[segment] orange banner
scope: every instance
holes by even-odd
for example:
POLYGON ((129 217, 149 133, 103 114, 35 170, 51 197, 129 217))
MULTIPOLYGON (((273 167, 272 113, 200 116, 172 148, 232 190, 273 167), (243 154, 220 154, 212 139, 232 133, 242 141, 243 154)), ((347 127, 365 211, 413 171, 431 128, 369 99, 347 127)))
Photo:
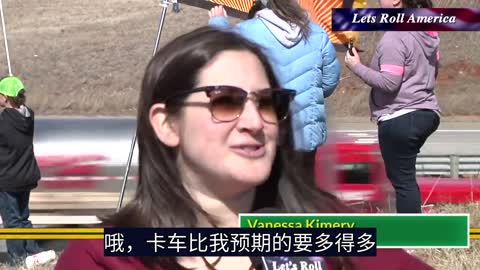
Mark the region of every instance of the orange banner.
POLYGON ((332 32, 332 9, 337 8, 365 8, 367 4, 367 0, 355 0, 351 1, 339 0, 299 0, 299 4, 306 10, 308 11, 311 17, 311 20, 315 22, 321 26, 326 30, 329 35, 330 39, 332 43, 338 43, 343 44, 348 43, 349 39, 352 38, 357 41, 359 33, 350 31, 340 32, 332 32), (345 2, 350 2, 351 7, 345 2))
POLYGON ((254 0, 208 0, 211 2, 225 6, 248 13, 253 5, 254 5, 254 0))

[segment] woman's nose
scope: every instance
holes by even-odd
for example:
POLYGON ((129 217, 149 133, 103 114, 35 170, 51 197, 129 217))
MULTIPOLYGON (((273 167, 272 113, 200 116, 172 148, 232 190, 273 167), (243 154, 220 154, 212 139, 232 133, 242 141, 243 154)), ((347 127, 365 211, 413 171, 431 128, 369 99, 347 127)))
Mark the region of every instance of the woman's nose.
POLYGON ((246 101, 246 102, 239 118, 238 124, 237 124, 239 128, 244 129, 248 129, 253 131, 257 131, 262 129, 264 126, 264 122, 261 115, 256 102, 250 99, 246 101))

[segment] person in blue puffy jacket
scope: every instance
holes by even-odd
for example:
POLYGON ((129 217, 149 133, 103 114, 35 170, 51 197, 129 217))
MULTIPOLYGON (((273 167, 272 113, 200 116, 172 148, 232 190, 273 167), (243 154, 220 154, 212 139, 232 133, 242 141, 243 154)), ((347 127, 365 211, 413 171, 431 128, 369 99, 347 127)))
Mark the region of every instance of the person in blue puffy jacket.
MULTIPOLYGON (((297 94, 292 105, 292 123, 294 132, 293 136, 296 150, 305 152, 305 167, 312 172, 314 164, 316 148, 325 143, 327 134, 325 99, 333 93, 339 81, 340 73, 340 65, 337 59, 335 49, 326 32, 321 26, 310 20, 307 12, 300 7, 296 0, 258 0, 249 13, 249 19, 236 24, 233 29, 251 41, 261 46, 268 57, 282 86, 286 88, 296 90, 297 94)), ((230 29, 227 12, 222 6, 216 6, 209 11, 209 25, 225 29, 230 29)))

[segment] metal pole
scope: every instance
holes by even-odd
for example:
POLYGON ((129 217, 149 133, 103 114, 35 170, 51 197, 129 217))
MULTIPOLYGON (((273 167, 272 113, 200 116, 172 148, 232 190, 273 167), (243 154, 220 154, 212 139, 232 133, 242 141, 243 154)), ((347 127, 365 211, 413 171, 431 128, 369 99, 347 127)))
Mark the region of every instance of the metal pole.
MULTIPOLYGON (((116 211, 118 212, 121 208, 125 192, 126 186, 128 179, 132 159, 136 143, 137 135, 136 131, 132 139, 130 150, 127 161, 126 169, 125 172, 121 191, 119 200, 118 202, 116 211)), ((165 19, 169 4, 170 0, 163 0, 162 4, 163 8, 157 32, 157 35, 153 51, 153 56, 155 55, 159 44, 162 31, 165 19)))
POLYGON ((0 9, 2 25, 3 30, 3 34, 5 46, 5 50, 7 59, 7 63, 8 67, 9 75, 12 76, 12 74, 10 60, 8 45, 7 38, 5 22, 4 18, 3 5, 2 0, 0 0, 0 9))

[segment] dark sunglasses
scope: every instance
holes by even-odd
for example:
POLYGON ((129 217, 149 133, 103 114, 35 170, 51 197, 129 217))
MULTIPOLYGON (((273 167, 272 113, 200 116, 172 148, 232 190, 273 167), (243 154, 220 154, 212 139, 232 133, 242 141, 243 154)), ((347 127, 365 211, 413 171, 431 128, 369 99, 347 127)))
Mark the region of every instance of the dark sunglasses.
POLYGON ((248 92, 238 87, 225 85, 220 85, 216 86, 208 86, 196 88, 191 90, 178 92, 166 99, 165 102, 167 104, 177 97, 186 95, 197 92, 205 92, 210 99, 210 103, 190 102, 183 102, 182 105, 187 105, 208 106, 213 118, 217 121, 222 122, 229 122, 238 119, 242 113, 246 102, 249 98, 256 102, 257 108, 260 115, 265 122, 272 123, 277 123, 287 118, 289 113, 290 103, 295 96, 296 91, 287 89, 265 89, 253 92, 248 92))

